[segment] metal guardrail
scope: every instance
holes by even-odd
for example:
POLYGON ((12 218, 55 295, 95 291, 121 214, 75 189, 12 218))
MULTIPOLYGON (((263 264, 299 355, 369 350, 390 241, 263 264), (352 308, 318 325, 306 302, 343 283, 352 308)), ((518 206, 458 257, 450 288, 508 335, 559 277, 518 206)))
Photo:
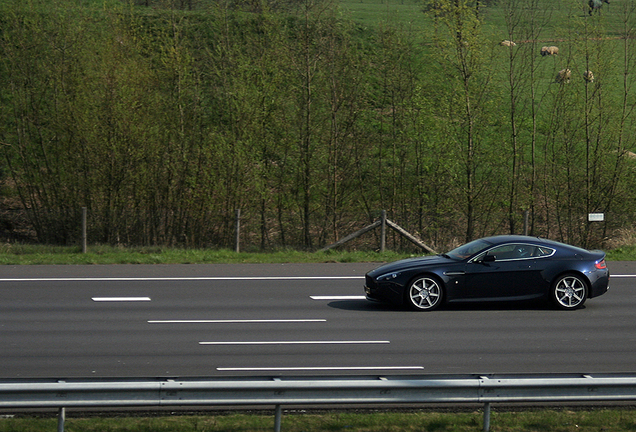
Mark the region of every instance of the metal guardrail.
POLYGON ((276 407, 275 430, 280 432, 282 405, 401 404, 438 403, 461 404, 484 404, 484 432, 490 428, 490 404, 495 403, 636 401, 636 375, 615 374, 571 375, 479 375, 333 376, 227 377, 208 378, 92 379, 41 380, 31 379, 0 380, 0 408, 59 408, 58 432, 64 430, 65 408, 200 406, 272 405, 276 407))

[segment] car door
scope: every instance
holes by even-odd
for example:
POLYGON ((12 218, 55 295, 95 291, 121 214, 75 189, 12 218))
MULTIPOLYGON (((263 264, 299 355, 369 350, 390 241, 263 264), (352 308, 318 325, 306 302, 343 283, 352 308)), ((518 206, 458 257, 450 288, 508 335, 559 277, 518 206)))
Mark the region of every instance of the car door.
POLYGON ((536 247, 531 245, 516 243, 511 243, 494 247, 476 257, 467 263, 465 277, 465 281, 463 297, 469 300, 505 300, 531 298, 537 295, 527 287, 533 285, 532 281, 537 277, 535 258, 536 247))

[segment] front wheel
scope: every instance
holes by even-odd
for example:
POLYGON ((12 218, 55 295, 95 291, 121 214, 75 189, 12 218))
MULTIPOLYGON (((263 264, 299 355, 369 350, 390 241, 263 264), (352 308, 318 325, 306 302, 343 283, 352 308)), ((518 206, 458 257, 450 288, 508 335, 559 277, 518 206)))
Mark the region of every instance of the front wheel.
POLYGON ((412 309, 420 311, 429 311, 437 308, 442 303, 443 297, 443 289, 440 283, 436 280, 430 277, 419 277, 410 282, 406 295, 408 306, 412 309))
POLYGON ((579 276, 572 274, 570 274, 559 276, 552 285, 552 298, 554 302, 559 308, 569 310, 581 307, 587 299, 587 292, 588 290, 586 282, 579 276))

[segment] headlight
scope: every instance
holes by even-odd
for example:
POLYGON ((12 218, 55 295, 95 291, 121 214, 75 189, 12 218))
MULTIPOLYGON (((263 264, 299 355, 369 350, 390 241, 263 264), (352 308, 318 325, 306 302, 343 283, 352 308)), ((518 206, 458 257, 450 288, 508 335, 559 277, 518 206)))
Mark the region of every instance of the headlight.
POLYGON ((397 272, 393 272, 391 273, 383 274, 376 279, 379 281, 388 281, 396 279, 396 278, 401 274, 397 272))

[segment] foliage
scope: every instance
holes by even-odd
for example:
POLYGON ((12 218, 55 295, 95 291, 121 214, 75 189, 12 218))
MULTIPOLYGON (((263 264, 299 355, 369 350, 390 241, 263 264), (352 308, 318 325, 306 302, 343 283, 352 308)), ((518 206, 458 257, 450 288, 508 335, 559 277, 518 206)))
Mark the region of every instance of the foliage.
MULTIPOLYGON (((242 243, 264 251, 292 247, 310 251, 333 242, 375 220, 382 209, 395 221, 439 250, 482 235, 526 232, 589 247, 600 247, 619 230, 631 229, 635 213, 633 180, 636 148, 634 74, 636 5, 621 1, 589 17, 584 0, 568 0, 559 7, 547 0, 519 1, 428 0, 420 6, 407 2, 363 25, 353 19, 357 4, 338 5, 327 0, 215 2, 204 0, 69 1, 1 0, 0 11, 0 140, 4 158, 0 166, 3 238, 16 238, 18 232, 44 244, 77 245, 81 207, 87 207, 90 243, 133 246, 228 247, 233 244, 236 212, 240 208, 242 243), (540 56, 541 45, 559 45, 559 55, 540 56), (558 71, 571 69, 571 82, 555 82, 558 71), (605 222, 587 222, 587 214, 605 212, 605 222), (586 69, 594 71, 594 82, 582 79, 586 69), (499 46, 502 39, 516 40, 516 46, 499 46), (12 217, 18 207, 27 218, 12 217)), ((353 249, 374 248, 372 235, 347 247, 353 249)), ((392 249, 405 249, 409 243, 397 236, 389 238, 392 249)))

